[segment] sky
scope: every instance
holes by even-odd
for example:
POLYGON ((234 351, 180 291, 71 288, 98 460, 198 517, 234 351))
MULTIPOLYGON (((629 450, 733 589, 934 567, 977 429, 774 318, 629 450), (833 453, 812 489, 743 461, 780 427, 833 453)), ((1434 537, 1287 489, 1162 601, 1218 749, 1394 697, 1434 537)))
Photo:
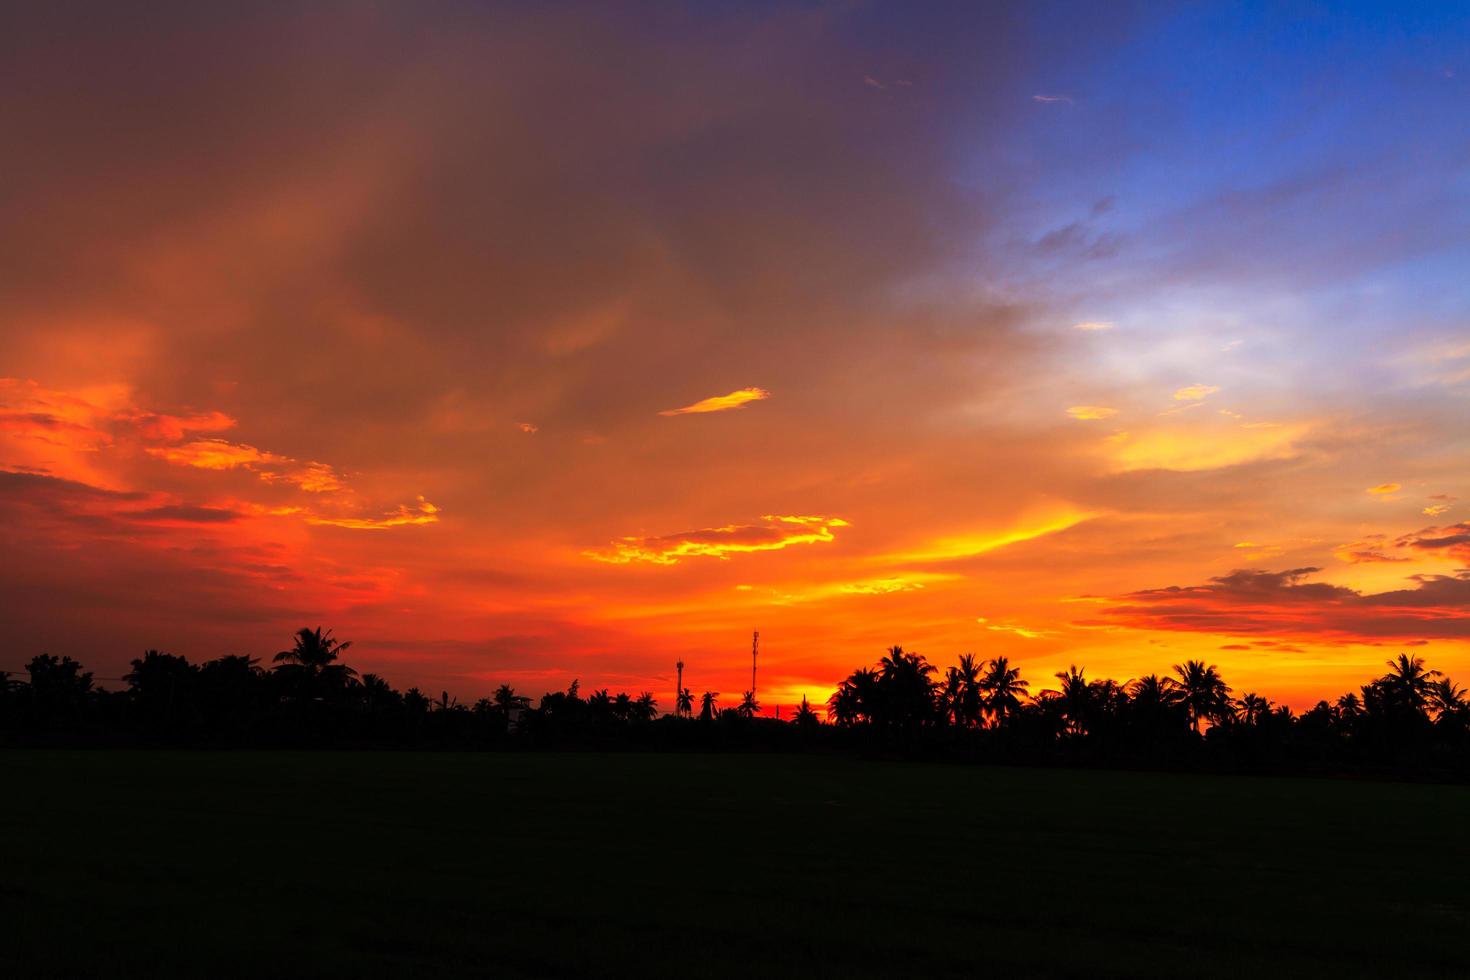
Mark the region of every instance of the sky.
POLYGON ((362 4, 7 4, 0 25, 0 669, 18 670, 37 652, 74 655, 108 679, 149 648, 200 659, 241 653, 269 659, 298 627, 324 625, 354 643, 349 661, 396 684, 478 698, 504 682, 531 696, 568 685, 650 692, 671 709, 677 660, 689 687, 733 703, 749 684, 751 632, 761 631, 758 696, 766 708, 826 698, 839 679, 896 643, 947 666, 961 653, 1010 657, 1038 689, 1071 663, 1123 681, 1196 657, 1219 665, 1232 687, 1300 707, 1356 687, 1406 650, 1463 679, 1470 671, 1470 8, 1452 4, 362 4))

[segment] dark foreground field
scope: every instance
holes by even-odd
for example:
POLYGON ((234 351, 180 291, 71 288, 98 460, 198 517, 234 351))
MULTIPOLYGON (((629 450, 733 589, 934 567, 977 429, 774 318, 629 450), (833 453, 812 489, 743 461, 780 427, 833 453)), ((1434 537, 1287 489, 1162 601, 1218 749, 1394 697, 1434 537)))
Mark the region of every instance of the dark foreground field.
POLYGON ((1470 970, 1470 789, 1460 787, 909 765, 801 757, 481 754, 32 752, 0 753, 2 970, 7 975, 714 975, 744 974, 913 975, 1454 975, 1470 970))

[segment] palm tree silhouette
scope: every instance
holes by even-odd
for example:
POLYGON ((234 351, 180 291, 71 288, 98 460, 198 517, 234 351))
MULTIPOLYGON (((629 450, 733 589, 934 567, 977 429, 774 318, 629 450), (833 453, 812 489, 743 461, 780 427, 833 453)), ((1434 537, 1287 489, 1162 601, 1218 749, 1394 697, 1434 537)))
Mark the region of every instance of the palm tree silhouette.
POLYGON ((705 691, 700 699, 700 711, 699 720, 707 722, 713 720, 717 712, 718 700, 719 692, 705 691))
POLYGON ((760 713, 761 707, 760 703, 756 700, 754 692, 748 690, 743 693, 742 699, 736 711, 743 717, 748 719, 752 718, 760 713))
POLYGON ((879 693, 887 723, 901 727, 911 733, 929 717, 934 705, 934 682, 930 676, 935 670, 922 655, 905 652, 900 646, 894 645, 878 663, 879 693))
POLYGON ((958 666, 954 669, 958 675, 959 687, 956 722, 963 728, 972 728, 980 723, 984 705, 983 683, 980 676, 982 666, 973 653, 964 653, 958 659, 958 666))
POLYGON ((681 716, 687 717, 692 716, 694 700, 690 691, 688 688, 683 688, 676 694, 676 713, 681 716))
POLYGON ((827 704, 827 713, 829 720, 840 726, 847 727, 856 724, 861 717, 862 711, 857 690, 850 678, 842 681, 836 690, 829 698, 827 704))
POLYGON ((374 673, 366 673, 361 675, 357 688, 358 694, 365 706, 372 710, 391 703, 397 699, 396 693, 385 679, 374 673))
POLYGON ((507 684, 503 684, 493 693, 492 700, 501 719, 504 729, 508 732, 510 728, 512 712, 526 710, 530 704, 530 699, 516 694, 511 686, 507 684))
POLYGON ((945 673, 943 682, 938 687, 936 693, 936 704, 938 717, 941 722, 952 721, 957 728, 963 727, 963 709, 962 704, 964 688, 964 680, 961 671, 956 667, 948 667, 945 673))
MULTIPOLYGON (((1007 657, 998 657, 991 660, 984 676, 979 682, 979 690, 982 694, 984 707, 991 715, 997 727, 1003 727, 1007 718, 1021 707, 1021 698, 1027 697, 1029 683, 1020 677, 1020 667, 1011 667, 1007 657)), ((963 669, 965 658, 960 658, 963 669)))
POLYGON ((1085 670, 1072 665, 1066 671, 1058 672, 1054 675, 1061 683, 1060 695, 1062 710, 1067 722, 1068 730, 1075 734, 1082 734, 1086 729, 1093 695, 1093 691, 1084 676, 1085 670))
POLYGON ((631 697, 625 692, 619 692, 611 701, 610 709, 614 718, 621 722, 628 722, 633 712, 633 703, 631 697))
POLYGON ((1467 701, 1467 691, 1454 683, 1452 679, 1445 677, 1432 685, 1427 696, 1430 707, 1436 712, 1437 720, 1444 725, 1463 724, 1470 716, 1470 701, 1467 701))
POLYGON ((346 689, 348 679, 356 675, 356 671, 337 660, 352 645, 350 641, 337 641, 330 630, 303 628, 297 631, 293 648, 276 654, 272 661, 281 665, 276 670, 306 698, 317 698, 346 689))
POLYGON ((1270 702, 1264 698, 1252 692, 1244 695, 1240 700, 1240 721, 1249 726, 1255 726, 1272 711, 1270 702))
POLYGON ((1218 720, 1228 713, 1230 689, 1221 678, 1217 667, 1198 660, 1190 660, 1173 668, 1178 676, 1182 694, 1182 702, 1186 708, 1192 728, 1198 734, 1202 720, 1218 720))
POLYGON ((802 700, 796 711, 793 722, 798 728, 809 729, 820 724, 820 720, 815 712, 811 707, 805 694, 803 694, 802 700))
POLYGON ((645 722, 652 721, 657 715, 657 703, 652 693, 644 691, 633 702, 629 710, 629 718, 636 722, 645 722))
POLYGON ((1386 662, 1391 671, 1378 681, 1384 691, 1399 704, 1421 711, 1427 704, 1435 683, 1433 679, 1441 675, 1439 671, 1426 669, 1424 660, 1401 653, 1393 660, 1386 662))

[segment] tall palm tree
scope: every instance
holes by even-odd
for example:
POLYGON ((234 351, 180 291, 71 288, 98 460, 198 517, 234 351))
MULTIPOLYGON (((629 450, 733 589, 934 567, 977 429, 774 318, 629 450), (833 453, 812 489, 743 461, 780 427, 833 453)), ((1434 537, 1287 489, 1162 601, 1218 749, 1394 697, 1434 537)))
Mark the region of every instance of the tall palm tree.
POLYGON ((1271 705, 1268 700, 1252 692, 1244 695, 1240 700, 1240 721, 1247 726, 1256 726, 1271 712, 1271 705))
POLYGON ((900 646, 894 645, 878 663, 879 690, 887 723, 911 732, 928 720, 934 710, 934 694, 935 684, 931 676, 936 670, 922 655, 905 652, 900 646))
POLYGON ((984 708, 984 693, 982 689, 981 665, 973 653, 966 653, 959 656, 957 669, 961 687, 959 698, 957 722, 963 727, 970 728, 977 726, 980 722, 984 708))
POLYGON ((613 717, 622 722, 626 722, 630 719, 633 708, 632 698, 625 692, 619 692, 612 700, 610 708, 613 717))
POLYGON ((842 727, 848 727, 856 724, 861 716, 861 707, 856 689, 850 679, 843 680, 827 701, 827 714, 830 721, 842 727))
POLYGON ((1440 676, 1440 671, 1427 669, 1422 658, 1402 654, 1387 662, 1390 672, 1377 682, 1387 695, 1399 704, 1417 710, 1422 710, 1427 704, 1435 683, 1434 678, 1440 676))
POLYGON ((1230 689, 1221 678, 1217 667, 1198 660, 1190 660, 1173 668, 1178 676, 1182 694, 1182 702, 1186 708, 1192 728, 1198 733, 1203 720, 1219 720, 1228 713, 1230 689))
POLYGON ((851 674, 845 683, 851 688, 853 701, 856 711, 856 720, 861 720, 871 724, 882 724, 886 716, 884 699, 879 674, 868 668, 859 668, 851 674))
POLYGON ((737 712, 743 717, 748 719, 752 718, 761 712, 761 704, 756 700, 754 692, 749 690, 744 692, 741 702, 737 708, 737 712))
POLYGON ((1156 674, 1149 674, 1135 680, 1129 686, 1129 693, 1133 703, 1146 711, 1153 712, 1173 707, 1180 703, 1181 696, 1178 686, 1172 678, 1161 678, 1156 674))
POLYGON ((657 702, 651 692, 644 691, 633 702, 630 712, 630 719, 636 722, 648 722, 657 717, 657 702))
POLYGON ((1020 677, 1020 667, 1011 667, 1007 657, 998 657, 990 660, 985 674, 980 680, 978 686, 983 695, 983 704, 998 728, 1004 726, 1006 719, 1021 707, 1021 699, 1028 695, 1029 683, 1020 677))
POLYGON ((305 627, 296 632, 292 649, 277 653, 272 661, 280 665, 276 670, 307 698, 317 698, 344 690, 350 678, 357 672, 345 664, 338 662, 339 656, 352 646, 351 641, 337 641, 330 631, 319 627, 314 630, 305 627))
POLYGON ((398 699, 390 684, 382 677, 374 673, 369 672, 361 675, 357 690, 362 701, 370 710, 387 705, 398 699))
POLYGON ((1086 729, 1094 691, 1085 678, 1085 669, 1070 665, 1067 671, 1058 672, 1054 675, 1060 683, 1060 697, 1063 714, 1067 721, 1068 730, 1074 734, 1082 734, 1086 729))
POLYGON ((700 698, 700 711, 699 720, 707 722, 713 720, 717 713, 719 692, 705 691, 700 698))
POLYGON ((694 700, 689 688, 683 688, 676 694, 676 713, 683 717, 687 717, 692 716, 694 700))
POLYGON ((1428 694, 1428 704, 1436 712, 1437 720, 1444 725, 1461 724, 1470 719, 1470 705, 1465 688, 1455 684, 1452 679, 1445 677, 1433 684, 1428 694))
POLYGON ((528 697, 517 695, 509 684, 503 684, 493 693, 492 700, 500 717, 505 730, 509 732, 512 712, 523 711, 529 707, 531 701, 528 697))
POLYGON ((800 728, 807 729, 819 725, 820 720, 815 712, 811 707, 805 693, 792 721, 800 728))
POLYGON ((963 703, 964 682, 963 675, 957 667, 948 667, 945 673, 943 682, 936 688, 936 705, 938 717, 941 723, 951 721, 958 728, 964 727, 963 718, 963 703))

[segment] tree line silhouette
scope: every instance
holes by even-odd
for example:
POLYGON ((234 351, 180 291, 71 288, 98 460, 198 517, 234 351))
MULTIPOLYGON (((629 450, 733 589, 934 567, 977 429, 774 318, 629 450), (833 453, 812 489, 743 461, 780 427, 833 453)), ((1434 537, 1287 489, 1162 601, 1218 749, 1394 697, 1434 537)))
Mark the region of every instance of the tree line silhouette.
POLYGON ((302 628, 266 669, 256 658, 229 655, 202 663, 151 650, 132 662, 122 690, 101 689, 83 665, 70 657, 36 656, 21 677, 0 673, 0 738, 8 745, 294 746, 448 748, 699 748, 832 750, 974 761, 1330 772, 1372 769, 1470 778, 1470 701, 1464 688, 1408 653, 1387 661, 1387 672, 1353 691, 1299 713, 1250 691, 1236 697, 1216 667, 1194 659, 1134 680, 1091 679, 1076 665, 1054 675, 1055 685, 1037 691, 1005 657, 983 660, 967 652, 942 673, 923 656, 894 645, 873 666, 856 669, 840 683, 825 706, 825 721, 805 699, 787 722, 765 717, 753 691, 722 707, 719 692, 677 691, 673 712, 661 715, 654 695, 594 690, 583 696, 578 681, 533 703, 507 684, 469 705, 443 691, 436 699, 415 688, 400 692, 375 673, 360 674, 341 659, 352 644, 336 640, 330 630, 302 628))

